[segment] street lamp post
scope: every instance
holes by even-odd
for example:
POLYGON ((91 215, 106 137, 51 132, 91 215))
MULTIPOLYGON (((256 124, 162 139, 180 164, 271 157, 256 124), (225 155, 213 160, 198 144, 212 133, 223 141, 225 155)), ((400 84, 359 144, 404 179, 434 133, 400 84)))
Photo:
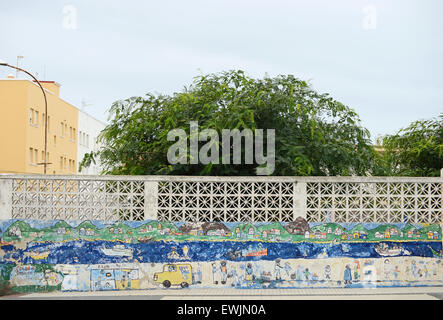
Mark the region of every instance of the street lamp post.
POLYGON ((15 66, 10 65, 5 62, 1 60, 0 61, 0 66, 4 66, 12 68, 25 73, 32 77, 36 82, 39 86, 43 94, 45 103, 45 141, 44 162, 37 164, 45 166, 44 167, 44 174, 48 173, 47 172, 47 165, 50 164, 47 160, 47 144, 48 124, 48 116, 47 99, 44 88, 43 88, 41 84, 32 74, 25 70, 15 66))

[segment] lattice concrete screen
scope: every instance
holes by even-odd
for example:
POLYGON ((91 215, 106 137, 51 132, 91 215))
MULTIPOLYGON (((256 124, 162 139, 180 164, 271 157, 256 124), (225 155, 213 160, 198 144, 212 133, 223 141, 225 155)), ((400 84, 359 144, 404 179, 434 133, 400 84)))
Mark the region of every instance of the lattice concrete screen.
POLYGON ((389 223, 437 223, 442 221, 442 183, 410 182, 316 182, 308 182, 307 187, 307 220, 311 222, 323 222, 328 220, 335 222, 366 222, 389 223))
POLYGON ((0 177, 0 218, 48 220, 122 220, 137 221, 153 219, 164 221, 181 221, 270 222, 275 221, 288 222, 293 221, 298 217, 303 217, 309 222, 326 222, 423 223, 438 223, 443 221, 442 189, 443 178, 354 177, 189 177, 155 176, 33 176, 4 175, 0 177))

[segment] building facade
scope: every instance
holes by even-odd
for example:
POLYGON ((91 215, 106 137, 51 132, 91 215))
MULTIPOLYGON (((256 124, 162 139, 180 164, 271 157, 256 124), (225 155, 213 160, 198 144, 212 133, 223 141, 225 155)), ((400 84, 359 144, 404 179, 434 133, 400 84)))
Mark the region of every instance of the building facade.
MULTIPOLYGON (((97 138, 101 131, 105 128, 105 124, 83 111, 79 109, 78 136, 78 150, 77 152, 79 164, 83 159, 85 154, 93 151, 97 151, 100 147, 98 143, 97 138)), ((96 164, 92 163, 89 167, 83 169, 78 173, 80 174, 97 175, 101 173, 101 168, 100 164, 96 158, 96 164)))
MULTIPOLYGON (((0 80, 0 151, 3 156, 0 159, 0 173, 11 173, 44 174, 43 162, 45 161, 45 123, 46 119, 44 98, 40 88, 35 82, 25 79, 16 79, 10 77, 0 80)), ((59 174, 66 175, 78 173, 79 157, 79 126, 84 128, 88 125, 79 125, 80 113, 79 109, 60 98, 60 84, 54 81, 40 81, 46 93, 48 105, 47 161, 47 174, 59 174)))

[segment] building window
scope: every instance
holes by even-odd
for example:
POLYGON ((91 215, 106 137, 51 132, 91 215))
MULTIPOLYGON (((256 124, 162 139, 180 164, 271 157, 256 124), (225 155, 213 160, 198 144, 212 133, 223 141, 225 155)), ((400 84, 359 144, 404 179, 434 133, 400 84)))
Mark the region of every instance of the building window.
POLYGON ((62 121, 61 123, 61 127, 60 127, 61 129, 60 134, 62 138, 64 135, 64 125, 62 121))
POLYGON ((63 157, 60 157, 60 170, 63 170, 63 157))
POLYGON ((56 144, 56 136, 55 134, 53 138, 54 138, 53 142, 54 140, 54 147, 56 144))
POLYGON ((33 163, 38 163, 38 150, 36 149, 34 149, 34 153, 35 159, 34 158, 35 162, 33 163))
POLYGON ((29 156, 30 154, 30 160, 29 158, 30 162, 30 163, 34 163, 34 153, 33 148, 28 149, 30 150, 29 156))
POLYGON ((30 112, 30 117, 29 121, 32 126, 34 121, 33 119, 34 115, 34 111, 31 107, 30 112))
POLYGON ((34 123, 37 127, 39 124, 39 112, 37 111, 35 111, 35 118, 34 116, 35 123, 34 123))
POLYGON ((77 129, 73 128, 73 138, 74 142, 76 139, 76 130, 77 129))

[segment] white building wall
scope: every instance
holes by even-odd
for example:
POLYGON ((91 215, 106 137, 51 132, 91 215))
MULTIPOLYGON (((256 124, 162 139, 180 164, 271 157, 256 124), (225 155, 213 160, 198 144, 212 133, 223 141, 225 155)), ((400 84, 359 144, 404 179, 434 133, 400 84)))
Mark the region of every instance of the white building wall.
MULTIPOLYGON (((79 110, 78 137, 78 166, 81 163, 86 153, 90 153, 92 151, 97 151, 100 147, 97 143, 97 138, 100 133, 105 127, 106 125, 102 122, 96 119, 83 111, 79 110)), ((99 162, 96 159, 96 164, 92 163, 88 168, 85 168, 78 174, 99 175, 102 169, 99 162)))

